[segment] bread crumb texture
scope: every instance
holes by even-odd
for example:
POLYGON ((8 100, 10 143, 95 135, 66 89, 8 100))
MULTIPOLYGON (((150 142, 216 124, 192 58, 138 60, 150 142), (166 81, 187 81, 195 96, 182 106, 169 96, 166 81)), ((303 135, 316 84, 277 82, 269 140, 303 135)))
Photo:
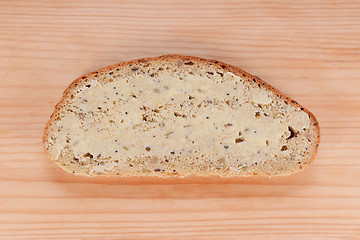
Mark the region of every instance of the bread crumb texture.
POLYGON ((49 156, 60 166, 69 172, 81 175, 130 176, 159 176, 218 175, 222 177, 259 175, 273 176, 278 175, 286 175, 299 171, 313 160, 319 143, 319 127, 316 118, 307 110, 261 80, 235 67, 213 60, 175 55, 169 55, 158 57, 135 60, 114 65, 86 75, 76 80, 68 87, 45 128, 44 143, 49 156))

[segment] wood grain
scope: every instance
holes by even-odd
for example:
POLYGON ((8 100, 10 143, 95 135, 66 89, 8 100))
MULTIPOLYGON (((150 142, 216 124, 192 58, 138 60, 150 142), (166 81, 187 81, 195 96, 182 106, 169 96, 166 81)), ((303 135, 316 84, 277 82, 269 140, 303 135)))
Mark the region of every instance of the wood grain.
POLYGON ((6 239, 360 239, 360 1, 354 1, 176 1, 0 1, 0 239, 6 239), (124 60, 171 53, 176 53, 217 59, 240 67, 249 72, 257 75, 311 110, 320 122, 322 138, 318 155, 313 165, 300 174, 269 179, 263 178, 236 178, 228 179, 191 177, 182 179, 130 178, 94 178, 76 177, 66 173, 49 160, 43 150, 41 139, 44 126, 66 86, 75 78, 90 71, 124 60))

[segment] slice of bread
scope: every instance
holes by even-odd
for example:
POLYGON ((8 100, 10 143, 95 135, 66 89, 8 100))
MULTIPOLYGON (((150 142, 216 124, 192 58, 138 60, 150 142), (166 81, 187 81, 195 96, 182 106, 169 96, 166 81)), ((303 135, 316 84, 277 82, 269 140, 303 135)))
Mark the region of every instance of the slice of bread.
POLYGON ((186 176, 194 174, 203 176, 216 175, 223 177, 261 175, 271 176, 287 175, 301 170, 313 161, 319 144, 319 125, 314 115, 297 103, 258 78, 238 68, 218 61, 179 55, 167 55, 124 62, 104 68, 78 78, 67 88, 45 128, 44 144, 50 158, 68 172, 81 175, 130 176, 186 176))

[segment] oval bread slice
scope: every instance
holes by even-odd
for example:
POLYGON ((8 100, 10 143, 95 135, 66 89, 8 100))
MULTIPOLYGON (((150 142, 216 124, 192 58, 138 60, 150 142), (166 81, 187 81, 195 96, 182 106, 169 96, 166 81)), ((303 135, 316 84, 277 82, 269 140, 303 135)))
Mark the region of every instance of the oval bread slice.
POLYGON ((268 176, 287 175, 301 170, 313 161, 319 144, 319 125, 314 115, 293 100, 287 97, 260 79, 238 68, 218 61, 179 55, 167 55, 124 62, 101 69, 76 79, 66 90, 46 126, 43 141, 49 157, 65 170, 74 174, 90 176, 96 175, 115 176, 160 176, 217 175, 223 177, 264 175, 268 176))

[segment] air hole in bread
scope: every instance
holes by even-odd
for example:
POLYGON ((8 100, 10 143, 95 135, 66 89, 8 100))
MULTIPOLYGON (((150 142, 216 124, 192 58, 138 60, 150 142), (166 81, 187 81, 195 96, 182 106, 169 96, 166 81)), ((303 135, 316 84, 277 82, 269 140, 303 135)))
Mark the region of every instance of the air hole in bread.
POLYGON ((291 138, 297 137, 297 134, 295 130, 290 126, 289 125, 288 129, 290 132, 290 136, 285 140, 293 139, 291 138))
POLYGON ((289 149, 288 148, 285 144, 283 147, 282 145, 281 151, 285 151, 289 149))
POLYGON ((242 137, 237 138, 235 139, 235 143, 240 143, 245 141, 246 140, 242 137))
POLYGON ((85 159, 86 158, 88 158, 92 159, 93 157, 93 155, 92 154, 88 152, 89 153, 84 154, 85 159))

